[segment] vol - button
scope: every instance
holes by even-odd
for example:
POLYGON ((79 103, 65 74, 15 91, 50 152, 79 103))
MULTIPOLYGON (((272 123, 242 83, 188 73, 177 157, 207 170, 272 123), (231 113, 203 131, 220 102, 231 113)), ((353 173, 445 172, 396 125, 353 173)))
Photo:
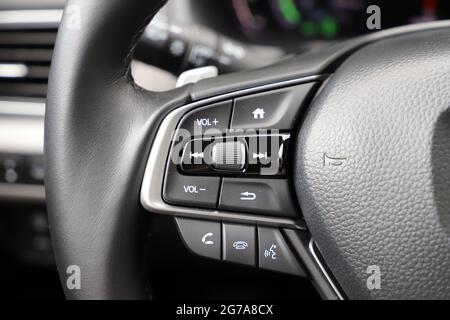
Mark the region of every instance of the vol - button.
POLYGON ((208 188, 195 185, 184 185, 183 188, 185 193, 197 194, 201 192, 206 192, 208 188))
POLYGON ((163 197, 166 202, 174 204, 196 207, 202 207, 215 209, 217 204, 217 200, 219 192, 220 182, 220 177, 206 177, 186 176, 179 174, 176 168, 169 167, 167 171, 164 188, 163 197))

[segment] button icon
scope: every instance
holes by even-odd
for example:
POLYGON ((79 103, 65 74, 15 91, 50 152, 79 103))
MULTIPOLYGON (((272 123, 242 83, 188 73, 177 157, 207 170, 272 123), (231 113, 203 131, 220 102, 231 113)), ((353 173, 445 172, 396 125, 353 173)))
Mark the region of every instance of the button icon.
POLYGON ((258 108, 256 109, 252 112, 253 114, 254 119, 264 119, 264 116, 265 112, 263 108, 258 108))
POLYGON ((275 250, 278 247, 274 244, 271 244, 270 248, 269 249, 264 251, 264 258, 268 258, 274 260, 278 259, 277 258, 276 256, 277 254, 275 250))
POLYGON ((228 223, 222 223, 223 228, 222 232, 224 244, 223 249, 223 260, 233 262, 254 266, 256 263, 256 230, 255 226, 245 225, 240 225, 228 223))
POLYGON ((211 232, 209 232, 204 235, 203 236, 201 240, 203 244, 208 245, 214 245, 214 242, 211 240, 206 240, 209 238, 214 236, 215 235, 211 232))
POLYGON ((204 158, 204 154, 203 152, 199 152, 191 153, 190 151, 190 158, 204 158))
POLYGON ((330 157, 325 153, 324 152, 323 159, 323 166, 333 166, 338 167, 344 165, 347 159, 347 158, 330 157))
POLYGON ((195 123, 199 126, 205 127, 214 125, 215 127, 220 121, 216 119, 218 118, 214 118, 214 120, 210 120, 210 118, 197 118, 195 121, 195 123))
POLYGON ((267 152, 263 153, 253 153, 253 159, 267 159, 267 152))
POLYGON ((256 195, 255 193, 247 192, 243 192, 239 194, 241 195, 240 199, 246 201, 252 201, 256 199, 256 195))
POLYGON ((241 241, 237 241, 233 243, 233 248, 235 248, 235 250, 243 250, 247 249, 248 245, 249 244, 245 241, 239 240, 241 241))
POLYGON ((200 188, 194 185, 184 185, 183 188, 185 193, 198 194, 199 192, 203 192, 207 190, 206 188, 200 188))

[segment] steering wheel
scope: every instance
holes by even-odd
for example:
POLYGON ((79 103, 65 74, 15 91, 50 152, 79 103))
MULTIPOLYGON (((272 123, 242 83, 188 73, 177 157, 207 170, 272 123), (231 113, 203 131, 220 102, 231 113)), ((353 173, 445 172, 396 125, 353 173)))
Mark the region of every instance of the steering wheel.
MULTIPOLYGON (((450 25, 448 21, 396 28, 360 37, 317 51, 286 59, 268 67, 225 75, 191 84, 164 93, 148 92, 135 85, 130 73, 130 62, 137 40, 152 17, 165 2, 160 0, 74 0, 68 2, 59 30, 51 68, 45 126, 46 189, 51 233, 56 260, 66 297, 73 299, 146 299, 151 297, 151 289, 146 277, 144 256, 146 217, 153 214, 171 214, 180 218, 179 225, 188 222, 190 231, 202 220, 280 230, 305 272, 322 290, 326 298, 370 299, 425 298, 450 298, 450 125, 450 25), (265 208, 251 212, 229 204, 224 195, 211 206, 210 200, 199 199, 193 206, 177 200, 180 194, 170 195, 166 185, 171 166, 167 165, 173 137, 185 115, 210 105, 227 109, 223 102, 234 101, 232 123, 241 123, 237 105, 251 95, 261 95, 273 103, 264 107, 266 119, 258 129, 280 129, 280 137, 288 131, 290 138, 285 179, 273 179, 278 187, 268 188, 274 195, 266 205, 271 206, 278 196, 294 193, 294 199, 280 201, 275 209, 265 208), (266 95, 290 92, 277 100, 266 95), (79 13, 79 23, 72 22, 74 11, 79 13), (72 276, 78 272, 78 283, 72 276)), ((222 172, 203 165, 204 176, 175 173, 178 178, 220 179, 222 193, 231 178, 250 183, 260 178, 230 165, 222 172)), ((243 144, 216 145, 215 149, 233 147, 235 157, 243 144)), ((247 249, 242 242, 234 246, 247 249)), ((254 197, 249 193, 240 197, 254 197)))

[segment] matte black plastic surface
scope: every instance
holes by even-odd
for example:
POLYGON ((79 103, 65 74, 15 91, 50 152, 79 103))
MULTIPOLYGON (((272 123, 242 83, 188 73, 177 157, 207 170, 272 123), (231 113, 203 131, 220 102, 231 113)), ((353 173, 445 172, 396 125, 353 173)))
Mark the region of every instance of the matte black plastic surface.
POLYGON ((196 254, 213 259, 221 260, 221 222, 216 222, 179 218, 177 217, 176 220, 180 233, 187 247, 196 254))
POLYGON ((260 268, 301 276, 305 276, 305 272, 299 264, 289 248, 280 231, 276 228, 258 227, 259 265, 260 268))
POLYGON ((226 261, 249 265, 252 266, 256 266, 256 230, 255 226, 233 224, 231 223, 223 223, 223 259, 226 261))
POLYGON ((224 133, 229 127, 232 105, 232 100, 228 100, 226 101, 217 103, 191 111, 182 121, 180 128, 188 130, 191 134, 191 136, 200 136, 208 133, 208 130, 216 135, 220 132, 224 133))
POLYGON ((219 209, 226 210, 231 210, 245 212, 283 217, 297 217, 299 211, 295 205, 294 198, 290 193, 288 181, 284 179, 260 179, 256 178, 252 179, 244 178, 223 178, 221 194, 219 204, 219 209))
POLYGON ((174 166, 169 165, 169 170, 167 170, 164 186, 163 196, 165 201, 174 204, 195 207, 201 207, 215 209, 217 206, 217 201, 219 193, 220 183, 221 178, 217 177, 189 176, 180 174, 174 166))
POLYGON ((231 124, 231 129, 269 129, 288 130, 293 128, 300 109, 315 83, 308 83, 292 87, 275 90, 237 98, 234 102, 233 114, 231 124))

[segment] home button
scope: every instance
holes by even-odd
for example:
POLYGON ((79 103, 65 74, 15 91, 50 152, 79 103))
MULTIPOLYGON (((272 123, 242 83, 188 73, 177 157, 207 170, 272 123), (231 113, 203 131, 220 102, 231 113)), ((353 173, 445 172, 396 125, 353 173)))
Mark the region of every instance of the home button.
POLYGON ((315 83, 307 83, 291 87, 250 95, 235 99, 231 125, 231 129, 271 129, 288 130, 292 129, 299 111, 315 83))

